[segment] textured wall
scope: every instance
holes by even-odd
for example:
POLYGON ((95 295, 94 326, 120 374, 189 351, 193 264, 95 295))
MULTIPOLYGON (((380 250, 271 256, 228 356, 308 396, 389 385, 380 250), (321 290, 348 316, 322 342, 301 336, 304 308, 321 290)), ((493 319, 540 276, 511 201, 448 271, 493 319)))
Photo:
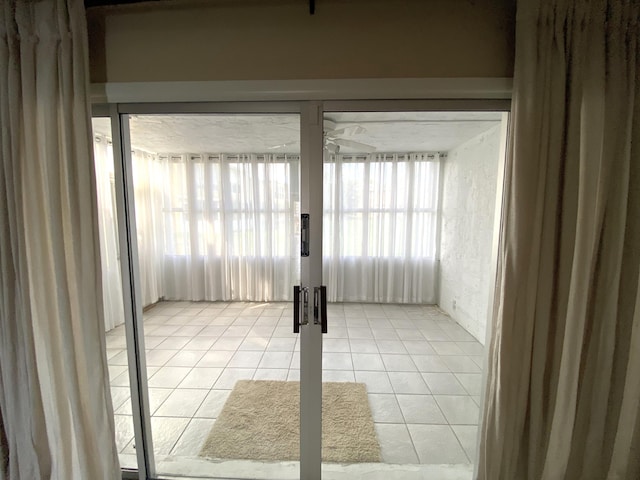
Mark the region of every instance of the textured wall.
POLYGON ((92 82, 323 79, 366 78, 512 77, 514 56, 515 0, 318 0, 315 16, 308 15, 308 2, 301 0, 171 0, 116 7, 96 7, 88 10, 91 78, 92 82))
POLYGON ((491 260, 496 193, 501 134, 500 124, 450 151, 444 165, 442 213, 440 292, 439 306, 483 344, 485 340, 486 322, 489 302, 491 275, 491 260))

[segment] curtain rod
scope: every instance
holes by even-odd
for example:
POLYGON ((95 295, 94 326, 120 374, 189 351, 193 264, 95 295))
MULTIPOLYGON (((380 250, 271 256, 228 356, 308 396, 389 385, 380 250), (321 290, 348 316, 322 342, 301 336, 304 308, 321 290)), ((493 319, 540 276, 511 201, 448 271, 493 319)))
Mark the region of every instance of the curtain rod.
MULTIPOLYGON (((96 7, 117 6, 126 5, 130 5, 144 3, 155 3, 165 1, 167 0, 84 0, 85 8, 96 7)), ((309 7, 309 14, 314 16, 316 9, 316 0, 307 0, 309 7)), ((173 0, 172 3, 176 3, 177 0, 173 0)))

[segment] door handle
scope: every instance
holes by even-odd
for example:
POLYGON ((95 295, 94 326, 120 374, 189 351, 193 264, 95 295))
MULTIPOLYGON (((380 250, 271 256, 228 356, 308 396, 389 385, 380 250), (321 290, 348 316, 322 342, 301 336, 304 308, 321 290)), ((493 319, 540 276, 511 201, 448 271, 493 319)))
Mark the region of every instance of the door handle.
POLYGON ((308 325, 308 288, 296 285, 294 288, 294 301, 293 324, 293 333, 300 333, 300 325, 308 325), (300 299, 302 296, 302 322, 300 319, 300 299))
POLYGON ((300 286, 297 285, 293 287, 294 291, 294 302, 293 323, 293 333, 300 333, 300 286))
POLYGON ((322 333, 327 333, 327 309, 326 290, 326 286, 314 287, 314 324, 320 324, 322 333))

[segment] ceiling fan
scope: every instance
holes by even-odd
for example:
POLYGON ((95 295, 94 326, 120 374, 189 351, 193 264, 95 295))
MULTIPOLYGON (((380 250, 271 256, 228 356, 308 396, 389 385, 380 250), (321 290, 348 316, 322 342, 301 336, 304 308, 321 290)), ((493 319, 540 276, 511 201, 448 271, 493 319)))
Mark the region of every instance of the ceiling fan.
MULTIPOLYGON (((323 123, 324 129, 324 146, 325 150, 332 154, 336 154, 340 152, 340 147, 347 147, 355 150, 359 153, 371 153, 377 150, 375 146, 345 138, 352 136, 366 133, 366 129, 360 125, 355 124, 337 128, 336 122, 325 119, 323 123)), ((268 147, 269 151, 270 150, 283 148, 300 143, 298 140, 268 147)))

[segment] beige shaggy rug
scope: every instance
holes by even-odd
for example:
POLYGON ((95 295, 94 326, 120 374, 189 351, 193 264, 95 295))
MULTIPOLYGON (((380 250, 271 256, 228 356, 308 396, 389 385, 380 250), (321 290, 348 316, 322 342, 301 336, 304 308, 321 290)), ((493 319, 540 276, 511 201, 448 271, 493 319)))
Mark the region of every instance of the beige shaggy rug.
MULTIPOLYGON (((236 383, 201 450, 200 456, 221 459, 241 459, 278 461, 299 460, 299 382, 248 380, 241 380, 236 383)), ((381 454, 370 409, 365 385, 360 383, 342 383, 325 382, 323 386, 323 404, 322 457, 325 462, 346 463, 381 462, 381 454)))

